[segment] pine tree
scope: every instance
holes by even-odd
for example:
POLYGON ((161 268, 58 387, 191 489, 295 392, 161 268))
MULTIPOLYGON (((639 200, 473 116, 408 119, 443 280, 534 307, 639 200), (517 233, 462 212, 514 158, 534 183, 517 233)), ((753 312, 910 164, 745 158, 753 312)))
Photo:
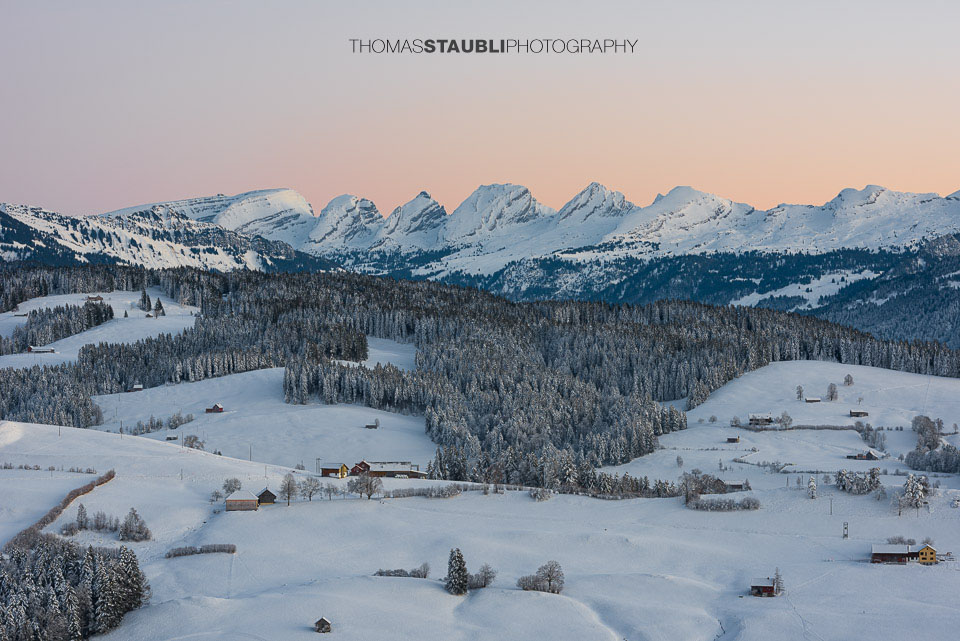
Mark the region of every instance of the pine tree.
POLYGON ((815 476, 811 475, 809 479, 808 486, 808 494, 809 498, 813 499, 817 499, 817 485, 815 476))
POLYGON ((462 595, 467 593, 468 589, 469 574, 461 551, 458 547, 451 550, 448 562, 448 570, 445 582, 445 588, 450 594, 457 595, 462 595))

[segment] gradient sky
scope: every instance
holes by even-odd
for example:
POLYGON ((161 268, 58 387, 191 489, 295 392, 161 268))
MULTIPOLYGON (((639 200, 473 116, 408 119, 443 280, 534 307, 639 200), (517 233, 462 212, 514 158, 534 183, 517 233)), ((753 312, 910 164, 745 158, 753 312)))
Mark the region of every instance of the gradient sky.
POLYGON ((0 201, 36 204, 67 213, 91 213, 154 201, 283 186, 300 190, 318 211, 335 195, 352 193, 371 198, 385 214, 425 188, 450 211, 478 185, 494 182, 524 183, 543 202, 557 208, 590 181, 600 181, 641 205, 680 183, 764 208, 784 202, 824 203, 845 187, 876 183, 899 190, 950 193, 960 188, 959 2, 529 2, 25 2, 0 0, 0 201), (485 38, 594 37, 640 39, 635 55, 423 56, 350 54, 350 38, 480 37, 485 38))

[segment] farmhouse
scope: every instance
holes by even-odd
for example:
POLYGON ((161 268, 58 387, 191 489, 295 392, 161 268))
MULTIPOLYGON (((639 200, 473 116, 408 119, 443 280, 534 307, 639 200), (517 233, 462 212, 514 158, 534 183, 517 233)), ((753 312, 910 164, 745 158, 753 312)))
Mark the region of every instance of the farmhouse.
POLYGON ((849 412, 850 417, 866 417, 869 415, 867 411, 863 410, 857 410, 851 409, 849 412))
POLYGON ((937 564, 937 558, 936 551, 932 546, 925 544, 916 549, 909 545, 897 544, 884 544, 880 545, 873 545, 871 549, 871 563, 900 563, 917 562, 926 565, 937 564))
POLYGON ((367 471, 370 476, 377 477, 404 478, 426 478, 426 473, 420 471, 419 466, 407 461, 401 461, 399 462, 371 462, 367 471))
POLYGON ((749 425, 753 426, 757 426, 770 425, 774 422, 772 415, 768 414, 749 414, 749 425))
POLYGON ((917 553, 911 550, 911 546, 902 544, 880 544, 871 546, 871 563, 905 563, 912 559, 916 559, 917 553))
POLYGON ((225 498, 225 511, 257 511, 259 503, 256 495, 244 490, 237 490, 225 498))
POLYGON ((751 581, 750 592, 752 596, 776 596, 775 583, 774 578, 756 578, 751 581))
POLYGON ((89 296, 89 294, 86 298, 86 301, 93 302, 98 302, 103 301, 103 297, 99 295, 95 296, 89 296))
POLYGON ((822 402, 820 397, 805 397, 805 399, 804 399, 806 403, 818 403, 822 402))
POLYGON ((315 622, 314 628, 317 633, 328 633, 332 631, 332 625, 330 621, 324 617, 322 617, 315 622))
POLYGON ((272 492, 266 487, 257 494, 258 504, 261 505, 270 504, 274 504, 276 500, 276 495, 272 492))
POLYGON ((55 353, 54 348, 50 347, 28 346, 27 351, 31 353, 55 353))
POLYGON ((221 403, 217 402, 213 406, 209 408, 205 408, 205 413, 223 413, 224 409, 221 403))
POLYGON ((350 471, 345 464, 340 464, 340 467, 321 467, 321 476, 329 478, 344 478, 349 475, 350 471))

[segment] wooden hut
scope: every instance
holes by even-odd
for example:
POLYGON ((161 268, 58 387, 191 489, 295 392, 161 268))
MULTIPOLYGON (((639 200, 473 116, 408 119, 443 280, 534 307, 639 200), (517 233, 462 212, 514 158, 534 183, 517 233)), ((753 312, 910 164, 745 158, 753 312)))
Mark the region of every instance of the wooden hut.
POLYGON ((741 437, 738 436, 734 437, 728 437, 726 441, 728 443, 738 443, 740 442, 740 438, 741 437))
POLYGON ((868 412, 864 410, 857 410, 851 409, 849 412, 850 417, 866 417, 868 416, 868 412))
POLYGON ((776 595, 775 579, 768 577, 766 578, 756 578, 751 581, 750 590, 751 595, 760 597, 765 596, 772 597, 776 595))
POLYGON ((805 399, 804 399, 806 403, 818 403, 822 402, 820 397, 805 397, 805 399))
POLYGON ((871 546, 871 563, 906 563, 917 554, 911 550, 911 546, 902 544, 880 544, 871 546))
POLYGON ((217 402, 211 407, 205 409, 205 413, 223 413, 224 408, 221 403, 217 402))
POLYGON ((749 425, 754 426, 761 426, 770 425, 774 423, 772 415, 768 414, 749 414, 749 425))
POLYGON ((314 628, 317 633, 328 633, 332 631, 332 624, 326 617, 322 617, 316 621, 314 625, 314 628))
POLYGON ((225 511, 256 511, 259 506, 258 497, 249 492, 244 490, 237 490, 225 498, 225 511))
POLYGON ((270 504, 274 504, 277 498, 275 494, 266 487, 257 494, 258 504, 261 505, 270 504))
POLYGON ((27 351, 30 353, 55 353, 54 348, 50 347, 28 346, 27 351))

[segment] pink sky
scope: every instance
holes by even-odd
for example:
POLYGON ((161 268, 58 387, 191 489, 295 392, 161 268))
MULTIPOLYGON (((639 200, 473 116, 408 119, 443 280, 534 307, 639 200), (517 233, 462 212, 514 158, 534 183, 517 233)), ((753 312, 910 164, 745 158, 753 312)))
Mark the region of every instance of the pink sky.
POLYGON ((480 183, 524 183, 544 203, 557 208, 591 180, 600 181, 641 205, 680 183, 764 208, 785 202, 823 203, 843 188, 875 183, 899 190, 950 193, 960 188, 960 83, 956 82, 960 9, 956 3, 820 2, 590 2, 305 2, 158 2, 146 8, 123 2, 9 3, 0 12, 0 201, 30 203, 69 213, 90 213, 154 201, 280 186, 296 188, 319 210, 342 192, 369 197, 386 213, 425 188, 450 211, 480 183), (386 56, 350 54, 349 37, 639 38, 637 54, 581 56, 386 56))

